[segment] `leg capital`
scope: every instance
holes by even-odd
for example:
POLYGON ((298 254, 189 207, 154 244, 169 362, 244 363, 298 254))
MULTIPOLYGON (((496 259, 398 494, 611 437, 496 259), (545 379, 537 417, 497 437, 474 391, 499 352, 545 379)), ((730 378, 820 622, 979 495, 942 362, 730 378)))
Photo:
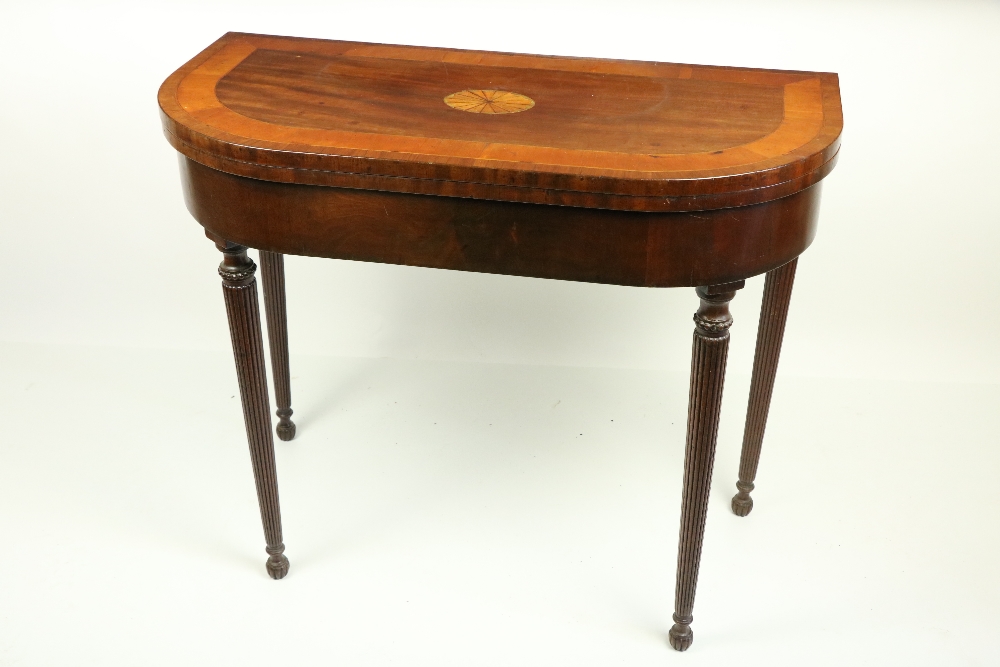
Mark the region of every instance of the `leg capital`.
POLYGON ((720 338, 727 337, 729 329, 733 323, 733 319, 729 311, 729 303, 735 296, 737 291, 744 286, 744 280, 736 283, 695 288, 700 301, 699 310, 693 315, 696 326, 696 334, 706 338, 720 338))
POLYGON ((231 288, 245 287, 254 281, 257 266, 247 255, 246 247, 229 243, 225 245, 217 244, 218 249, 223 253, 223 259, 219 266, 218 272, 222 279, 224 287, 231 288))

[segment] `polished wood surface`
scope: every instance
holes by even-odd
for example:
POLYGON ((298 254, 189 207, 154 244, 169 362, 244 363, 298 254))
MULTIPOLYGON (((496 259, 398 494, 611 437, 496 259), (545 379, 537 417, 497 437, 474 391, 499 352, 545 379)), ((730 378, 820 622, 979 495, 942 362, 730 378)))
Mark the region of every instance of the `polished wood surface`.
POLYGON ((750 392, 747 410, 737 486, 738 492, 731 501, 732 511, 739 516, 747 516, 753 508, 753 500, 750 494, 755 488, 754 484, 762 448, 763 441, 792 292, 797 264, 797 259, 767 273, 759 321, 750 392))
POLYGON ((703 210, 765 202, 805 189, 825 176, 834 165, 842 125, 838 80, 836 74, 523 55, 303 39, 229 33, 170 76, 160 88, 159 99, 166 136, 177 149, 195 161, 226 172, 270 181, 637 211, 703 210), (449 95, 485 90, 502 91, 530 98, 532 106, 517 113, 463 113, 444 102, 449 95))
POLYGON ((233 176, 182 158, 181 169, 187 205, 192 214, 210 233, 237 243, 279 253, 610 284, 657 287, 710 285, 744 279, 783 265, 803 252, 814 238, 819 211, 819 184, 789 197, 742 208, 680 213, 642 213, 513 203, 277 183, 233 176))
POLYGON ((166 137, 180 153, 181 179, 188 209, 224 253, 222 277, 272 578, 284 577, 289 567, 284 553, 254 269, 245 247, 260 249, 280 438, 293 438, 283 259, 289 254, 576 281, 650 287, 695 286, 701 304, 695 316, 674 613, 668 640, 675 649, 685 651, 693 642, 692 620, 711 484, 732 317, 727 306, 747 278, 768 273, 734 513, 747 515, 774 380, 796 260, 816 234, 821 181, 835 165, 842 123, 837 75, 833 74, 507 54, 299 39, 230 33, 178 70, 160 87, 159 100, 166 137))
POLYGON ((289 571, 289 562, 284 553, 273 439, 270 426, 270 412, 255 273, 256 265, 248 258, 245 247, 219 240, 217 246, 224 256, 217 272, 221 277, 235 360, 246 429, 268 556, 265 568, 272 579, 282 579, 289 571))
POLYGON ((284 258, 282 254, 261 250, 259 254, 260 259, 272 372, 274 376, 274 392, 277 405, 276 416, 280 419, 275 431, 281 440, 288 441, 294 438, 296 427, 292 419, 288 342, 284 266, 284 258))
POLYGON ((697 288, 700 305, 694 316, 695 326, 693 336, 681 514, 676 572, 674 624, 667 635, 671 646, 679 651, 686 651, 693 643, 693 612, 708 506, 723 393, 732 318, 728 305, 745 283, 741 282, 697 288))

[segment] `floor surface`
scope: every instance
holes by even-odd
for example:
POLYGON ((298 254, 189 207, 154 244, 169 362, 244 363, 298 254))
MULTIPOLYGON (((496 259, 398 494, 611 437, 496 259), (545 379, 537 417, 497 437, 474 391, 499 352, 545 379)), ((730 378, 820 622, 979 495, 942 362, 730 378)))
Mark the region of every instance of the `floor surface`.
POLYGON ((779 376, 752 514, 743 520, 731 514, 748 377, 729 377, 695 613, 695 645, 684 655, 668 648, 680 501, 687 377, 651 371, 292 356, 293 403, 299 436, 276 447, 289 576, 278 583, 269 578, 231 357, 223 353, 4 345, 0 349, 0 406, 5 433, 0 444, 0 525, 4 527, 6 566, 0 569, 0 664, 5 665, 669 665, 1000 665, 995 629, 1000 616, 1000 524, 996 520, 1000 386, 807 379, 779 376))

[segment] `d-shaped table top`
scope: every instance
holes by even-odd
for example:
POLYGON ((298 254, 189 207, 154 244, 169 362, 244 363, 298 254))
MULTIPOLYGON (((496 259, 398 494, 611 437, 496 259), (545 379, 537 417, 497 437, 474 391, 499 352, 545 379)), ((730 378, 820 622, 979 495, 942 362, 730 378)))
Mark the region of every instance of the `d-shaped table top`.
POLYGON ((228 33, 170 76, 159 89, 159 100, 165 132, 172 145, 191 160, 223 172, 268 181, 628 211, 693 211, 752 205, 794 194, 818 182, 832 169, 839 147, 842 119, 837 74, 499 53, 228 33))

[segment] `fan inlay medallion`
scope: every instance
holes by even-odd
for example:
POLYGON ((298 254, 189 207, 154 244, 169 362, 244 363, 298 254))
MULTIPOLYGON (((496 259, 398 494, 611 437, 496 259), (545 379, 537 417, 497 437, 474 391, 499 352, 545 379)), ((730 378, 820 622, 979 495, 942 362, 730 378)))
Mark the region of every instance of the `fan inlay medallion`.
POLYGON ((535 103, 531 98, 518 93, 499 90, 464 90, 444 97, 444 102, 449 106, 455 109, 472 113, 491 114, 510 114, 525 111, 532 108, 535 103))

